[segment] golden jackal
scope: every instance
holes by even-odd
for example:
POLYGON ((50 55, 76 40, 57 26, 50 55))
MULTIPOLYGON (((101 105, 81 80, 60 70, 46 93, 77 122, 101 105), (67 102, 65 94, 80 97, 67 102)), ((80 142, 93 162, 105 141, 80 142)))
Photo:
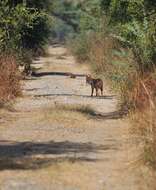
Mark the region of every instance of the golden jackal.
POLYGON ((101 96, 103 96, 103 83, 102 79, 99 78, 97 79, 92 78, 90 75, 86 75, 86 83, 90 84, 91 86, 91 96, 93 96, 94 90, 95 88, 96 90, 96 96, 99 96, 98 91, 100 88, 101 92, 101 96))

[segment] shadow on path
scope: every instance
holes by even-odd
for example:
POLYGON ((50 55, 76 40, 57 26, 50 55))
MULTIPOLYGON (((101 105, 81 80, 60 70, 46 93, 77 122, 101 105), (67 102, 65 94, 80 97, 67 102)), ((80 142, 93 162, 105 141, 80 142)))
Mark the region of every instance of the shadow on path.
POLYGON ((29 169, 37 169, 49 166, 50 165, 59 162, 67 161, 72 162, 92 162, 101 161, 93 157, 88 156, 92 153, 99 153, 102 151, 115 150, 117 149, 115 145, 114 144, 104 145, 97 145, 89 142, 87 143, 77 143, 68 141, 60 142, 54 142, 54 141, 38 143, 39 142, 19 142, 5 141, 1 141, 0 144, 0 170, 5 170, 9 169, 11 170, 24 169, 28 170, 29 169))
MULTIPOLYGON (((69 76, 73 73, 65 72, 43 72, 37 73, 38 72, 32 74, 34 75, 31 76, 37 77, 50 76, 58 75, 59 76, 69 76)), ((84 77, 87 75, 83 74, 74 74, 74 76, 79 77, 84 77)))
MULTIPOLYGON (((46 97, 61 96, 71 96, 75 97, 73 96, 78 97, 86 98, 95 99, 112 99, 116 96, 115 95, 111 95, 101 96, 94 96, 92 97, 88 95, 84 95, 72 94, 65 94, 61 93, 63 94, 46 94, 34 95, 34 97, 46 97)), ((30 91, 30 90, 31 89, 27 90, 30 91)))

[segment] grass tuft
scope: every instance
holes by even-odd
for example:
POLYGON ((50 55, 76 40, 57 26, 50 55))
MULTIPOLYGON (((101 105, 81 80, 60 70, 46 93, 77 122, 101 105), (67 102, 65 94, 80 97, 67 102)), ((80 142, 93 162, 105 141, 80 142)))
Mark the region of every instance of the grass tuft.
POLYGON ((59 104, 54 107, 58 110, 65 111, 73 112, 77 112, 87 115, 94 115, 95 112, 90 106, 86 105, 69 105, 59 104))

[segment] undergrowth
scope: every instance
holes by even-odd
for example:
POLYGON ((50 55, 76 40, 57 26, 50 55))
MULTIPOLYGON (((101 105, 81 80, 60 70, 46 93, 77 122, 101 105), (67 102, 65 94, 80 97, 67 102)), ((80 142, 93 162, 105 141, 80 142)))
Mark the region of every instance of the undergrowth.
POLYGON ((2 106, 6 103, 7 103, 11 100, 12 100, 16 97, 20 95, 21 95, 21 90, 20 77, 21 77, 19 73, 16 60, 14 56, 10 55, 6 55, 2 54, 4 55, 0 55, 0 106, 2 106))

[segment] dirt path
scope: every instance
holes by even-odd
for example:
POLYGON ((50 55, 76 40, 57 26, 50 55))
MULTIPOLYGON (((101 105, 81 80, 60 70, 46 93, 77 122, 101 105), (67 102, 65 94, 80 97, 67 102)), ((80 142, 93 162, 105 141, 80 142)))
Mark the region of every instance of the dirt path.
POLYGON ((101 98, 90 98, 90 87, 85 85, 85 78, 83 74, 89 73, 89 69, 84 65, 77 65, 73 57, 68 53, 64 47, 57 46, 49 47, 49 56, 34 61, 34 66, 39 69, 37 75, 30 80, 26 81, 24 87, 24 96, 16 101, 14 112, 8 112, 8 121, 1 123, 0 144, 0 190, 129 190, 148 189, 142 177, 132 163, 137 158, 136 147, 132 146, 130 147, 131 143, 128 139, 128 133, 129 125, 127 119, 120 119, 117 110, 117 97, 111 94, 106 86, 105 91, 105 96, 101 98), (66 75, 66 71, 78 74, 76 78, 72 79, 66 75), (93 113, 98 112, 103 113, 103 117, 99 117, 93 113))

